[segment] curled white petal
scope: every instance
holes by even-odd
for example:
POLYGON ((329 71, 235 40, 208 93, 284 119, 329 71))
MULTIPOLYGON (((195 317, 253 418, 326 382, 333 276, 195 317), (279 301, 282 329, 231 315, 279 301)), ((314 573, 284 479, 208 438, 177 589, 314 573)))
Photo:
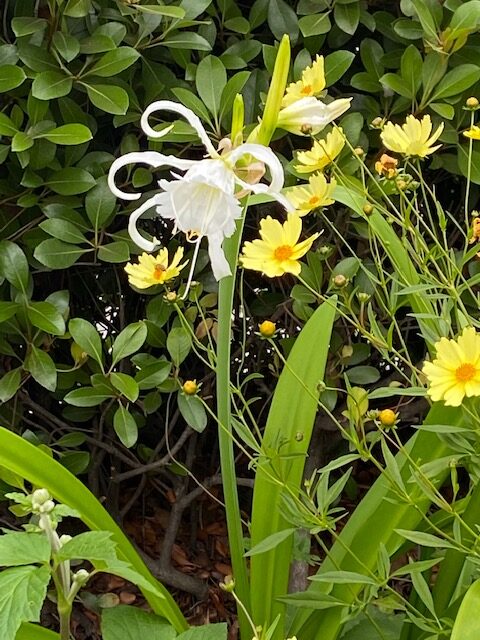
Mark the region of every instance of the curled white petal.
POLYGON ((218 233, 208 235, 208 251, 214 276, 217 281, 227 276, 232 275, 231 270, 222 248, 223 234, 218 233))
POLYGON ((178 103, 167 100, 160 100, 149 105, 141 117, 141 124, 142 128, 147 135, 153 138, 160 138, 166 134, 166 131, 155 131, 149 124, 148 119, 151 114, 156 111, 170 111, 182 115, 195 130, 204 145, 209 156, 213 158, 219 157, 207 134, 203 125, 197 115, 190 109, 178 103))
POLYGON ((136 200, 141 197, 142 193, 130 193, 121 191, 115 184, 115 175, 120 169, 129 164, 137 163, 146 164, 155 168, 162 166, 170 166, 182 170, 187 170, 196 162, 194 161, 181 159, 174 156, 166 155, 156 152, 147 151, 145 152, 134 152, 128 153, 115 160, 111 165, 108 176, 108 186, 114 195, 125 200, 136 200))
POLYGON ((153 252, 161 243, 155 238, 151 241, 149 241, 142 236, 139 232, 136 225, 139 218, 145 212, 158 204, 158 198, 161 194, 157 194, 149 199, 134 211, 129 218, 128 231, 131 238, 135 244, 147 252, 153 252))
POLYGON ((228 161, 234 164, 242 157, 246 155, 251 155, 265 164, 269 168, 271 176, 271 181, 269 185, 265 185, 270 191, 278 192, 282 189, 284 182, 284 174, 282 165, 272 150, 259 144, 249 143, 244 143, 228 154, 228 161))

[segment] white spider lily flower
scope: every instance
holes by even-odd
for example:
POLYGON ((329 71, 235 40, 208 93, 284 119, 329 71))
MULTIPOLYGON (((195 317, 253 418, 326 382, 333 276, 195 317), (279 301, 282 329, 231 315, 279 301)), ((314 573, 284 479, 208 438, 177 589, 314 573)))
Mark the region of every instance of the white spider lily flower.
MULTIPOLYGON (((185 172, 182 176, 172 172, 172 180, 162 179, 158 183, 161 191, 139 206, 130 216, 128 228, 132 240, 145 251, 154 251, 159 245, 158 240, 148 241, 139 232, 136 225, 141 215, 154 207, 158 216, 174 221, 174 232, 181 231, 190 239, 195 236, 195 256, 202 238, 206 237, 214 276, 217 280, 232 274, 222 248, 223 240, 234 234, 236 223, 243 213, 237 197, 239 191, 267 194, 279 202, 289 211, 294 209, 287 198, 280 193, 284 182, 283 168, 280 162, 271 150, 263 145, 246 143, 220 155, 211 142, 200 120, 191 110, 180 104, 168 100, 155 102, 148 107, 141 118, 141 126, 145 133, 152 138, 161 138, 167 131, 156 131, 149 125, 148 118, 154 112, 163 110, 178 113, 183 116, 196 131, 207 151, 207 156, 201 160, 187 160, 156 152, 136 152, 127 154, 114 161, 109 172, 108 183, 115 196, 128 200, 135 200, 141 197, 141 193, 124 193, 115 184, 115 175, 123 166, 138 162, 157 168, 164 166, 169 166, 185 172), (235 164, 243 157, 251 157, 263 163, 269 169, 271 180, 269 184, 250 184, 240 179, 235 172, 235 164)), ((187 289, 192 278, 195 261, 193 259, 187 289)))
POLYGON ((323 130, 326 125, 330 123, 345 112, 350 106, 351 98, 344 98, 335 100, 328 104, 323 103, 322 101, 314 97, 307 97, 296 101, 280 110, 276 126, 298 135, 314 135, 323 130))

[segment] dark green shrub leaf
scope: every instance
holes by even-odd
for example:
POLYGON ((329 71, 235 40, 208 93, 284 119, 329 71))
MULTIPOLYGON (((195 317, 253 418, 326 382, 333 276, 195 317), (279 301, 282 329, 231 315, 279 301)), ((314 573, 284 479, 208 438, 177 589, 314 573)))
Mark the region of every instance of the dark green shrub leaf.
POLYGON ((159 360, 155 362, 144 366, 138 372, 135 377, 136 382, 138 383, 139 389, 143 390, 147 389, 151 389, 163 383, 169 376, 171 369, 171 363, 166 361, 159 360))
POLYGON ((85 451, 70 451, 68 452, 62 452, 60 459, 61 464, 69 470, 72 474, 77 475, 85 472, 90 462, 90 454, 85 451))
POLYGON ((139 392, 139 387, 137 383, 131 376, 122 373, 112 372, 110 375, 110 381, 113 386, 123 395, 130 401, 135 403, 138 398, 139 392))
POLYGON ((115 49, 116 45, 115 41, 108 35, 96 33, 82 40, 80 44, 80 49, 81 53, 90 55, 92 54, 101 53, 115 49))
POLYGON ((117 115, 125 115, 129 105, 129 100, 127 92, 120 87, 100 84, 88 84, 84 83, 89 98, 94 105, 105 112, 117 115))
POLYGON ((91 6, 91 0, 68 0, 68 1, 63 13, 68 16, 75 18, 80 18, 85 16, 89 13, 91 6))
POLYGON ((18 54, 20 59, 28 68, 38 72, 49 71, 47 70, 59 72, 59 66, 53 55, 49 53, 46 49, 39 46, 28 44, 21 41, 18 44, 18 54))
POLYGON ((480 69, 477 65, 469 64, 462 64, 446 74, 439 83, 432 97, 434 101, 443 98, 454 96, 459 94, 471 87, 480 79, 480 69))
POLYGON ((94 326, 86 320, 81 318, 73 318, 69 323, 68 327, 71 335, 74 340, 81 348, 85 352, 99 364, 102 365, 103 359, 102 346, 100 337, 94 326))
POLYGON ((68 243, 74 244, 81 243, 86 243, 87 241, 84 235, 76 225, 66 220, 56 218, 42 221, 39 226, 40 228, 53 237, 68 243))
POLYGON ((90 190, 85 199, 86 212, 89 220, 94 230, 97 230, 103 227, 115 210, 116 202, 116 198, 107 185, 106 176, 99 179, 94 187, 90 190))
POLYGON ((87 250, 72 244, 68 244, 56 239, 51 238, 41 242, 34 252, 34 256, 39 262, 52 269, 63 269, 72 266, 87 250))
POLYGON ((0 401, 4 403, 11 399, 19 389, 21 381, 21 368, 16 368, 9 371, 0 379, 0 401))
POLYGON ((112 347, 112 364, 115 365, 118 361, 139 350, 146 340, 147 334, 147 328, 144 322, 140 321, 129 325, 128 325, 116 338, 112 347))
POLYGON ((53 36, 53 42, 55 47, 61 56, 68 62, 72 61, 80 52, 80 43, 76 38, 69 34, 61 31, 56 31, 53 36))
POLYGON ((20 131, 14 135, 12 139, 11 148, 13 152, 19 153, 26 150, 30 148, 34 145, 34 141, 31 136, 30 136, 24 132, 20 131))
POLYGON ((4 65, 0 67, 0 93, 9 91, 16 88, 22 84, 26 77, 25 72, 21 68, 14 65, 4 65))
POLYGON ((71 391, 65 395, 64 401, 69 404, 79 407, 91 407, 99 405, 114 396, 113 392, 107 394, 106 390, 88 386, 71 391))
POLYGON ((42 137, 56 144, 65 145, 79 145, 92 139, 92 133, 85 125, 79 124, 66 124, 51 130, 39 136, 36 136, 37 138, 42 137))
POLYGON ((325 72, 326 86, 329 87, 338 81, 343 76, 350 66, 356 55, 348 51, 340 50, 326 56, 325 61, 325 72))
POLYGON ((234 100, 237 94, 241 92, 250 75, 250 71, 243 71, 236 74, 229 79, 222 92, 220 102, 220 118, 222 118, 230 112, 233 106, 234 100))
POLYGON ((97 183, 92 175, 84 169, 71 167, 67 167, 52 174, 45 184, 53 191, 61 195, 76 195, 90 190, 97 183))
POLYGON ((4 322, 13 316, 20 307, 18 303, 7 301, 0 301, 0 323, 4 322))
POLYGON ((11 24, 12 29, 15 35, 19 37, 30 35, 37 32, 42 31, 46 28, 48 24, 47 20, 42 18, 26 17, 17 17, 12 19, 11 24))
POLYGON ((186 423, 193 429, 198 432, 202 432, 206 428, 207 422, 207 416, 206 411, 200 399, 196 396, 188 396, 181 392, 179 392, 177 397, 179 410, 186 423))
POLYGON ((351 368, 347 370, 346 374, 350 382, 356 384, 370 384, 376 382, 380 379, 380 374, 378 370, 374 367, 368 366, 357 366, 351 368))
POLYGON ((30 278, 30 274, 27 260, 23 252, 18 245, 7 240, 0 241, 0 275, 16 288, 26 294, 30 278))
POLYGON ((291 5, 283 0, 269 0, 268 11, 268 24, 275 38, 280 41, 284 34, 288 34, 293 44, 295 44, 298 38, 299 32, 299 27, 296 14, 291 5))
POLYGON ((334 9, 334 22, 341 30, 350 35, 354 34, 358 26, 360 18, 360 4, 357 2, 346 4, 340 4, 336 1, 334 9))
POLYGON ((99 247, 98 252, 98 258, 104 262, 115 263, 124 263, 130 259, 130 251, 128 243, 124 241, 116 241, 99 247))
POLYGON ((44 351, 32 345, 30 351, 25 360, 24 365, 25 370, 29 372, 38 384, 50 391, 55 391, 57 383, 57 373, 55 364, 51 357, 44 351))
POLYGON ((132 447, 136 443, 138 436, 138 428, 134 418, 126 408, 120 405, 114 415, 113 421, 113 425, 116 433, 123 445, 128 448, 132 447))
POLYGON ((95 75, 101 77, 110 77, 121 72, 133 64, 138 59, 140 55, 138 51, 131 47, 124 46, 108 52, 104 54, 88 72, 84 74, 84 78, 88 75, 95 75))
POLYGON ((158 44, 160 44, 169 48, 180 49, 189 49, 205 51, 210 51, 211 47, 208 41, 197 33, 193 32, 182 31, 167 38, 158 44))
POLYGON ((62 315, 58 311, 55 306, 47 302, 28 302, 27 314, 32 325, 48 333, 55 335, 65 335, 65 322, 62 315))
POLYGON ((208 55, 198 64, 195 80, 197 91, 200 97, 213 116, 217 116, 219 111, 221 95, 224 88, 227 82, 227 77, 225 67, 217 56, 208 55))
POLYGON ((185 359, 191 350, 192 340, 190 333, 184 327, 174 327, 169 333, 167 339, 167 349, 171 357, 174 364, 178 367, 185 359))
POLYGON ((32 95, 36 98, 42 100, 48 100, 65 96, 69 94, 72 88, 73 82, 73 78, 59 71, 45 71, 38 74, 35 78, 32 84, 32 95))
POLYGON ((301 31, 303 36, 307 37, 326 34, 331 30, 331 23, 329 13, 325 13, 323 14, 309 15, 301 17, 298 22, 301 31))
POLYGON ((3 113, 0 113, 0 135, 4 137, 4 135, 12 137, 17 133, 18 129, 10 118, 3 113))
POLYGON ((399 95, 412 99, 413 97, 411 88, 399 75, 391 73, 387 73, 380 78, 380 83, 385 87, 391 90, 399 95))

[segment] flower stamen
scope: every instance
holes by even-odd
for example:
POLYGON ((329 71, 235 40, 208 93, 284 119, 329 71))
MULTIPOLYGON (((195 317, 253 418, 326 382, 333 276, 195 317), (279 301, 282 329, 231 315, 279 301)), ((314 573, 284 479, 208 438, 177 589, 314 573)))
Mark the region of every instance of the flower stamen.
POLYGON ((475 366, 470 363, 464 363, 455 370, 455 374, 456 378, 459 382, 467 382, 473 379, 476 374, 476 370, 475 366))
POLYGON ((287 245, 284 245, 277 247, 274 252, 274 256, 276 260, 281 261, 287 260, 291 257, 293 253, 293 249, 291 246, 287 245))

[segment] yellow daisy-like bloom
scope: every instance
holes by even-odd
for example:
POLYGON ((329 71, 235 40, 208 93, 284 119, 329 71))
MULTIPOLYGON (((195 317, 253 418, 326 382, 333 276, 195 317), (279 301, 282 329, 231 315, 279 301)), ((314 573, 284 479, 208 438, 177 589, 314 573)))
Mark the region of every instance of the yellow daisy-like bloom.
POLYGON ((403 125, 395 124, 389 121, 385 125, 383 130, 380 135, 383 143, 389 150, 408 156, 414 156, 423 158, 437 150, 441 145, 431 146, 437 141, 443 130, 445 124, 441 123, 432 136, 432 123, 429 115, 425 115, 420 121, 412 115, 408 115, 403 125))
POLYGON ((322 170, 332 162, 341 152, 345 144, 345 138, 342 129, 337 127, 327 134, 325 139, 316 140, 313 145, 310 151, 299 152, 296 157, 300 164, 295 166, 295 170, 299 173, 309 173, 322 170))
POLYGON ((437 357, 431 362, 425 362, 422 370, 429 382, 428 395, 435 401, 443 400, 446 406, 459 406, 462 402, 464 397, 480 396, 480 336, 473 327, 467 327, 455 341, 444 337, 435 345, 437 357))
POLYGON ((468 138, 475 140, 480 140, 480 127, 476 125, 472 125, 472 127, 468 130, 463 132, 463 135, 468 138))
POLYGON ((282 102, 282 108, 287 106, 305 97, 313 97, 319 94, 325 87, 326 82, 324 72, 324 57, 317 55, 315 60, 312 65, 304 69, 301 80, 290 84, 286 89, 286 92, 282 102))
POLYGON ((333 177, 329 183, 321 172, 310 176, 308 184, 293 187, 287 190, 285 194, 290 202, 295 206, 296 212, 299 216, 303 216, 316 208, 330 205, 334 203, 333 193, 337 184, 333 177))
POLYGON ((168 262, 168 248, 162 248, 156 256, 150 254, 144 253, 138 258, 138 264, 127 263, 125 270, 128 275, 129 283, 139 289, 145 289, 155 285, 162 284, 176 277, 189 261, 179 264, 183 257, 184 250, 181 246, 177 250, 170 264, 168 262))
POLYGON ((290 273, 294 275, 299 275, 301 270, 300 258, 306 254, 319 234, 316 233, 306 240, 298 242, 302 229, 301 218, 294 213, 289 213, 287 221, 283 224, 269 216, 260 221, 260 239, 256 239, 251 242, 245 242, 240 260, 244 268, 262 272, 268 277, 275 277, 290 273))

